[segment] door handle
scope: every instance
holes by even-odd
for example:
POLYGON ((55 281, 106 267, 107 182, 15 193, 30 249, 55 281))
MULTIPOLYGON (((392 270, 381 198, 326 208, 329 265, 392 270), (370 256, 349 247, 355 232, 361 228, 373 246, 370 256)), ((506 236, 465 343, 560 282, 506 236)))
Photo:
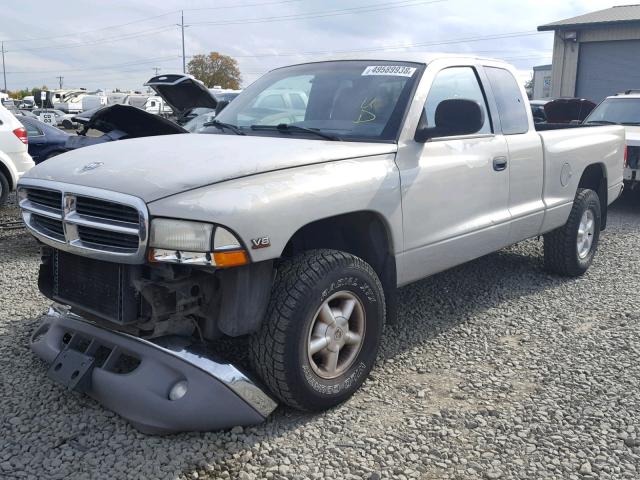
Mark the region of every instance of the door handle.
POLYGON ((493 169, 496 171, 504 171, 507 167, 508 161, 507 163, 507 159, 508 158, 500 156, 502 157, 497 157, 493 159, 493 169))

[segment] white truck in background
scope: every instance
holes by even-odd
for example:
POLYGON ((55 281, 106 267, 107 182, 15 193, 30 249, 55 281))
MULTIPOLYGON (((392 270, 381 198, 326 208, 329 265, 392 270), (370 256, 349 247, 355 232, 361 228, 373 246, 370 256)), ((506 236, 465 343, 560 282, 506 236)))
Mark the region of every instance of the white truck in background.
POLYGON ((626 133, 626 143, 624 177, 625 184, 631 189, 636 189, 640 180, 640 89, 638 90, 630 90, 608 97, 599 104, 584 121, 584 125, 622 125, 626 133))
POLYGON ((24 222, 43 247, 38 288, 56 304, 33 335, 30 348, 49 365, 48 376, 72 389, 86 392, 145 431, 208 430, 260 422, 281 402, 295 409, 317 411, 334 407, 356 392, 374 366, 385 322, 395 320, 397 288, 529 238, 544 236, 544 261, 548 271, 573 278, 586 272, 596 254, 600 233, 606 228, 608 207, 623 189, 624 128, 617 126, 536 126, 514 68, 501 61, 471 56, 406 53, 299 64, 273 70, 248 87, 210 122, 208 134, 176 134, 106 143, 65 153, 32 169, 19 182, 19 200, 24 222), (211 351, 219 341, 240 342, 248 337, 250 373, 211 351), (282 90, 305 92, 305 105, 265 104, 263 99, 282 90))

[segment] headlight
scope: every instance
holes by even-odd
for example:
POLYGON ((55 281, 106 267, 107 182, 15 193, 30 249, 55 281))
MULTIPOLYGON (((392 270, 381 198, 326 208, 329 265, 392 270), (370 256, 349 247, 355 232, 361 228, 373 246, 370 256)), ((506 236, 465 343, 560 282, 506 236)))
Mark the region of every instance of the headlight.
POLYGON ((211 239, 214 226, 206 223, 159 218, 153 220, 151 224, 150 237, 150 242, 151 246, 165 249, 184 250, 198 252, 206 252, 211 250, 211 239))
POLYGON ((240 241, 230 231, 225 228, 202 222, 186 221, 161 218, 156 218, 151 221, 149 261, 159 262, 226 267, 243 265, 249 263, 249 258, 240 241))

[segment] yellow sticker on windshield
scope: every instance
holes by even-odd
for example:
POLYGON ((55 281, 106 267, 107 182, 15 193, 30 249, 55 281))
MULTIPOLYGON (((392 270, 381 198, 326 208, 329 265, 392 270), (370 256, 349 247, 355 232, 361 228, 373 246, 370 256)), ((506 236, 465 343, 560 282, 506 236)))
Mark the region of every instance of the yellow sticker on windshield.
POLYGON ((363 101, 360 108, 361 110, 358 119, 353 122, 355 124, 365 123, 374 121, 376 119, 376 115, 370 110, 375 109, 376 97, 374 97, 369 100, 366 97, 363 101))
POLYGON ((367 66, 363 72, 362 72, 361 76, 392 76, 411 77, 417 69, 414 67, 410 67, 398 65, 387 65, 385 66, 367 66))

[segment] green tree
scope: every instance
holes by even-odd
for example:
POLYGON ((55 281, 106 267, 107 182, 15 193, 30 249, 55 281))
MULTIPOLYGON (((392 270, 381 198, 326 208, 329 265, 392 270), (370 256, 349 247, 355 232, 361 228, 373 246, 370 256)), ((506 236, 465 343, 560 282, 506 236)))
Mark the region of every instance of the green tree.
POLYGON ((195 55, 189 62, 187 66, 187 72, 199 80, 203 81, 208 88, 219 86, 223 88, 235 89, 239 89, 241 84, 241 74, 236 60, 231 57, 216 52, 212 52, 207 55, 195 55))

